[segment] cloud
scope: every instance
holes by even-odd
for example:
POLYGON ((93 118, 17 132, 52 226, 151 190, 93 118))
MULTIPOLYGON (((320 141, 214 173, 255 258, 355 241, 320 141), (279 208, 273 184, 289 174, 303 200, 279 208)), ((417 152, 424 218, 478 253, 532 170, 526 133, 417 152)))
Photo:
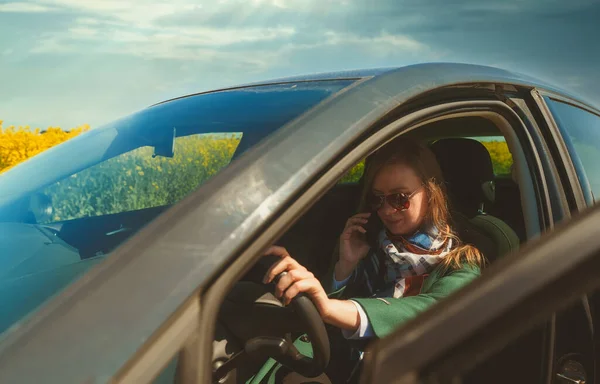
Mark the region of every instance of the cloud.
POLYGON ((295 29, 288 27, 264 28, 236 28, 222 29, 199 27, 185 27, 181 28, 163 27, 133 28, 117 24, 88 19, 84 19, 77 25, 62 31, 47 33, 35 42, 30 52, 34 54, 81 54, 85 55, 108 54, 139 57, 149 59, 158 59, 214 63, 227 63, 228 67, 244 68, 249 71, 259 71, 267 69, 271 63, 275 61, 276 50, 260 49, 242 49, 238 46, 247 43, 262 43, 288 39, 295 34, 295 29))
POLYGON ((243 22, 220 25, 202 22, 202 18, 211 18, 231 11, 230 17, 241 20, 266 12, 260 8, 270 7, 271 13, 277 15, 298 14, 308 4, 316 5, 321 10, 337 11, 348 6, 344 0, 332 0, 319 3, 307 0, 254 0, 250 2, 238 0, 222 0, 209 6, 176 2, 166 7, 170 10, 177 8, 177 12, 166 12, 168 16, 164 16, 163 5, 146 2, 110 1, 105 2, 69 0, 41 0, 53 5, 95 11, 93 16, 83 13, 65 30, 58 29, 44 34, 36 41, 30 51, 35 54, 68 53, 130 55, 144 58, 213 63, 236 63, 235 68, 244 68, 251 73, 290 64, 290 58, 301 52, 341 49, 358 50, 375 58, 409 55, 419 52, 427 57, 437 57, 427 45, 405 34, 382 31, 376 35, 368 36, 352 33, 343 33, 327 27, 316 27, 311 30, 290 20, 282 19, 281 23, 256 24, 243 22), (177 17, 191 13, 197 19, 181 23, 176 22, 177 17), (128 22, 135 13, 136 23, 128 22))
MULTIPOLYGON (((319 1, 309 0, 250 0, 251 4, 256 7, 262 7, 269 6, 281 9, 288 9, 296 11, 308 11, 312 12, 325 10, 340 6, 347 6, 350 4, 349 0, 323 0, 319 1)), ((243 4, 244 0, 230 0, 225 2, 236 4, 243 4)))
POLYGON ((387 48, 391 47, 411 51, 417 50, 420 51, 426 49, 426 45, 408 36, 402 35, 395 35, 383 32, 378 36, 372 37, 365 37, 349 34, 345 34, 333 31, 329 31, 324 34, 325 40, 325 44, 330 45, 346 44, 363 45, 372 45, 377 46, 381 45, 387 48))
POLYGON ((31 52, 36 54, 69 53, 75 54, 84 50, 89 54, 107 54, 133 56, 149 59, 161 59, 188 62, 201 62, 213 65, 221 63, 233 68, 243 69, 248 72, 259 72, 274 68, 293 65, 293 57, 310 53, 322 59, 341 50, 349 52, 360 52, 375 59, 392 56, 412 56, 420 54, 431 59, 437 57, 428 46, 408 36, 388 34, 384 32, 377 36, 370 37, 326 31, 313 35, 307 42, 297 42, 294 38, 297 32, 290 27, 268 28, 245 28, 216 29, 200 27, 186 27, 177 29, 172 27, 156 28, 144 31, 125 28, 103 28, 98 25, 84 25, 70 28, 66 33, 53 34, 37 41, 31 52), (93 48, 86 47, 92 42, 93 48))
MULTIPOLYGON (((277 57, 277 62, 279 66, 293 65, 295 58, 301 55, 311 55, 315 63, 329 58, 351 53, 361 52, 361 54, 375 60, 387 57, 408 57, 418 55, 424 58, 432 59, 437 56, 427 45, 408 36, 400 35, 394 35, 383 32, 377 36, 367 37, 353 34, 341 33, 332 30, 328 30, 314 35, 309 42, 290 42, 273 51, 273 56, 277 57)), ((348 63, 356 62, 356 58, 348 63)))
POLYGON ((14 2, 10 3, 0 4, 0 12, 15 13, 40 13, 53 11, 53 8, 38 4, 21 2, 14 2))
POLYGON ((167 18, 170 16, 197 13, 209 17, 213 14, 223 12, 230 14, 229 22, 245 14, 257 16, 282 12, 293 12, 299 17, 298 13, 311 15, 315 13, 326 14, 348 8, 349 0, 197 0, 172 0, 168 3, 155 0, 36 0, 37 4, 55 7, 62 10, 87 14, 100 18, 105 18, 127 22, 134 27, 144 27, 150 25, 159 19, 167 18))
POLYGON ((262 41, 270 41, 280 39, 286 39, 295 35, 295 29, 291 27, 261 28, 231 28, 217 29, 201 27, 186 27, 182 28, 159 28, 153 36, 156 42, 172 43, 178 45, 182 45, 211 46, 220 47, 233 44, 257 42, 262 41))
POLYGON ((92 28, 84 27, 75 27, 73 28, 69 28, 68 32, 75 38, 92 38, 98 36, 98 30, 92 28))
POLYGON ((37 3, 43 6, 50 6, 63 11, 93 16, 102 19, 116 20, 128 23, 135 27, 149 25, 152 21, 161 16, 168 15, 175 12, 189 10, 195 8, 194 4, 179 0, 175 0, 170 3, 161 3, 156 1, 140 0, 136 1, 128 0, 37 0, 37 3))
POLYGON ((39 4, 76 12, 75 26, 71 25, 65 30, 58 30, 43 34, 31 49, 31 53, 61 53, 82 51, 81 40, 98 42, 91 48, 82 49, 86 52, 128 54, 152 58, 168 58, 184 60, 203 60, 207 57, 224 56, 230 58, 237 53, 244 56, 274 56, 278 52, 284 54, 294 50, 305 51, 313 47, 344 45, 363 48, 376 56, 387 55, 386 49, 398 49, 408 51, 426 51, 424 44, 406 34, 383 29, 372 35, 337 30, 334 26, 328 27, 326 22, 318 22, 314 25, 308 25, 315 19, 320 20, 331 15, 339 15, 352 10, 352 3, 346 0, 227 0, 196 2, 189 0, 173 0, 169 5, 152 0, 38 0, 39 4), (263 23, 252 23, 251 20, 261 20, 267 15, 270 19, 263 23), (209 21, 223 17, 229 19, 227 23, 209 21), (280 17, 280 22, 271 22, 280 17), (246 50, 239 47, 246 45, 246 50), (308 16, 310 20, 302 19, 308 16), (183 18, 184 22, 177 21, 183 18))

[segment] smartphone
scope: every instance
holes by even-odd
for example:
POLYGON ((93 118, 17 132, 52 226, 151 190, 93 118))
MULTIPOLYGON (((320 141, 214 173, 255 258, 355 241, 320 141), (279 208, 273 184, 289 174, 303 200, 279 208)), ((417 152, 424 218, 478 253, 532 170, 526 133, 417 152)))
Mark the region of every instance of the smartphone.
POLYGON ((383 228, 383 224, 380 219, 376 212, 370 212, 372 215, 368 218, 368 222, 364 226, 366 232, 365 237, 366 235, 366 240, 370 247, 375 248, 378 246, 378 240, 379 234, 383 228))

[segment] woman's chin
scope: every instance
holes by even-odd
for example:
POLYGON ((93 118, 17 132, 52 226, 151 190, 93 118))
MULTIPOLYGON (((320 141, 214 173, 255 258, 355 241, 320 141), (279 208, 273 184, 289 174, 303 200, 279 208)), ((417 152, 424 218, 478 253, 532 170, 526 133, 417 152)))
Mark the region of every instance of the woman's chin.
POLYGON ((399 236, 405 235, 409 233, 406 227, 406 225, 402 225, 405 223, 400 222, 398 223, 386 223, 386 227, 389 232, 394 235, 399 236))
POLYGON ((384 224, 388 232, 396 236, 407 236, 411 235, 416 232, 419 227, 418 225, 412 225, 403 220, 395 222, 385 222, 384 224))

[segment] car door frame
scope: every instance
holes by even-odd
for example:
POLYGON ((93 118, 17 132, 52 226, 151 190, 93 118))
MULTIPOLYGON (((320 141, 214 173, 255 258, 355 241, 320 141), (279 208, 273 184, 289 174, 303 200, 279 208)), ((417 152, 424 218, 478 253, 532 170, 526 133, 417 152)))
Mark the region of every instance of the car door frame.
MULTIPOLYGON (((474 96, 472 100, 463 100, 438 104, 430 98, 431 105, 405 115, 389 124, 384 120, 385 125, 358 144, 342 159, 333 165, 331 170, 313 184, 287 211, 282 213, 276 221, 224 272, 220 279, 214 282, 202 296, 204 316, 200 319, 200 328, 205 330, 186 346, 184 354, 181 358, 185 362, 181 368, 181 372, 185 372, 186 383, 199 376, 203 378, 198 381, 209 379, 205 374, 211 370, 207 363, 210 359, 210 347, 219 305, 223 301, 225 293, 231 289, 233 283, 239 279, 256 260, 258 254, 287 230, 294 220, 309 208, 311 203, 332 186, 340 175, 371 152, 398 136, 412 129, 419 124, 435 118, 470 111, 491 111, 497 113, 510 120, 513 127, 519 124, 524 132, 527 128, 518 115, 505 102, 498 100, 481 100, 474 96), (194 361, 198 363, 193 368, 189 362, 194 361)), ((540 218, 540 226, 544 228, 544 223, 552 222, 552 210, 549 209, 551 196, 541 203, 546 209, 539 209, 545 219, 540 218)), ((550 160, 539 153, 533 139, 530 138, 529 147, 525 151, 530 152, 529 161, 533 159, 544 162, 550 160)), ((537 188, 545 191, 538 196, 548 196, 545 172, 537 172, 536 177, 537 188)), ((541 169, 543 165, 539 163, 536 168, 541 169)), ((537 133, 528 131, 530 136, 537 133)))
POLYGON ((545 99, 546 98, 551 98, 583 110, 600 116, 600 112, 588 105, 555 92, 548 91, 543 89, 532 89, 531 96, 542 118, 541 123, 545 125, 546 138, 547 142, 551 144, 555 161, 561 168, 560 172, 566 186, 565 190, 571 197, 570 205, 573 212, 579 212, 592 205, 593 201, 590 191, 589 183, 586 178, 580 181, 579 173, 582 169, 582 165, 578 158, 573 158, 569 150, 565 139, 545 99), (582 184, 587 184, 587 188, 582 187, 582 184))
POLYGON ((581 211, 594 204, 591 188, 581 161, 577 155, 573 156, 567 145, 567 139, 565 139, 551 110, 545 98, 553 99, 597 116, 600 120, 600 110, 590 105, 552 91, 541 89, 534 89, 531 94, 543 116, 544 121, 554 140, 557 150, 556 160, 564 166, 564 172, 567 177, 570 187, 577 196, 576 207, 574 207, 577 211, 581 211))

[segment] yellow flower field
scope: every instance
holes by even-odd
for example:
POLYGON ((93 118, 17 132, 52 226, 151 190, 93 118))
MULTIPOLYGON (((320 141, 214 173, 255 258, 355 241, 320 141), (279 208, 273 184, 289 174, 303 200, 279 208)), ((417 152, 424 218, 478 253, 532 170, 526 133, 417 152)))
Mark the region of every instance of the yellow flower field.
POLYGON ((25 160, 68 139, 76 136, 90 128, 87 124, 67 131, 62 130, 60 127, 49 127, 45 132, 41 132, 40 128, 32 129, 28 126, 10 126, 6 128, 2 127, 2 120, 0 120, 0 172, 4 171, 25 160))
POLYGON ((494 173, 497 175, 506 175, 511 173, 510 168, 513 162, 512 156, 508 149, 507 143, 503 141, 491 141, 487 142, 482 142, 490 154, 494 168, 494 173))

